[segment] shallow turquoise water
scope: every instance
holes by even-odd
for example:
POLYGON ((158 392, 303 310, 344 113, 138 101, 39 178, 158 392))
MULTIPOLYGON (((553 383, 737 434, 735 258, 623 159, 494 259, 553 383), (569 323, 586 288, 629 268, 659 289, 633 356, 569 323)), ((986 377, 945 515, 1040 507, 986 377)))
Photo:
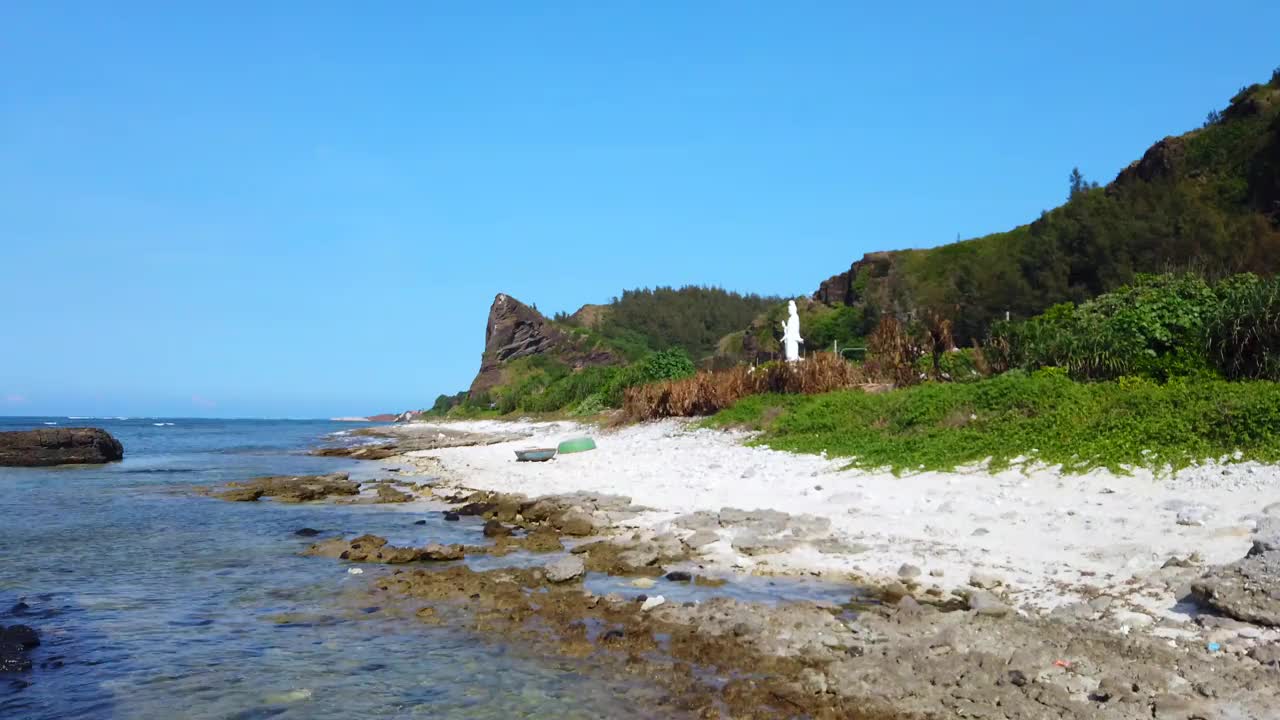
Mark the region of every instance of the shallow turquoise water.
POLYGON ((305 526, 333 532, 382 534, 396 543, 482 542, 477 522, 445 523, 437 513, 418 515, 391 507, 230 503, 192 496, 189 487, 266 474, 327 472, 358 468, 351 460, 304 456, 300 451, 349 426, 321 421, 91 420, 0 418, 0 430, 40 427, 46 422, 105 427, 125 444, 126 460, 108 466, 46 469, 0 468, 0 623, 26 622, 41 631, 43 645, 34 652, 36 670, 0 676, 0 718, 30 720, 165 718, 279 718, 678 717, 660 705, 662 693, 626 677, 607 675, 586 663, 539 657, 449 628, 438 628, 361 604, 371 573, 353 577, 340 562, 296 555, 311 542, 292 533, 305 526), (6 615, 19 599, 31 606, 21 617, 6 615), (295 622, 279 622, 287 612, 295 622))

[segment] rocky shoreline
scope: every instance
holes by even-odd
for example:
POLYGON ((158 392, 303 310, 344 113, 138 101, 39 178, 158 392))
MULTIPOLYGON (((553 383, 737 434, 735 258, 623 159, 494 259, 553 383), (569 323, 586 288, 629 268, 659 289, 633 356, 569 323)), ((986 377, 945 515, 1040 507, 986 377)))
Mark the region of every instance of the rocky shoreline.
MULTIPOLYGON (((667 690, 671 710, 702 717, 1005 718, 1271 718, 1280 703, 1280 561, 1275 524, 1265 518, 1255 524, 1247 558, 1211 565, 1193 554, 1171 558, 1158 569, 1130 582, 1127 596, 1111 583, 1045 610, 1020 602, 1018 589, 999 573, 978 569, 942 585, 940 571, 903 562, 892 577, 824 573, 848 584, 849 602, 748 602, 713 591, 734 575, 725 558, 770 558, 780 553, 857 554, 826 517, 771 509, 668 512, 658 525, 638 521, 665 512, 612 493, 579 491, 539 496, 468 487, 481 477, 457 461, 469 448, 453 444, 448 459, 422 449, 387 457, 433 477, 422 484, 399 478, 398 492, 414 495, 407 507, 443 514, 445 519, 483 519, 486 544, 398 547, 377 536, 324 539, 305 553, 353 563, 387 565, 373 572, 370 589, 379 605, 408 604, 425 623, 462 626, 496 643, 518 643, 547 656, 583 657, 647 679, 667 690), (1188 621, 1176 623, 1137 608, 1174 596, 1188 621), (480 570, 466 565, 465 557, 500 557, 519 552, 522 563, 480 570), (670 601, 661 594, 686 583, 708 590, 695 601, 670 601), (602 575, 621 579, 614 592, 592 593, 587 582, 602 575)), ((754 565, 740 571, 769 572, 768 566, 754 565)))

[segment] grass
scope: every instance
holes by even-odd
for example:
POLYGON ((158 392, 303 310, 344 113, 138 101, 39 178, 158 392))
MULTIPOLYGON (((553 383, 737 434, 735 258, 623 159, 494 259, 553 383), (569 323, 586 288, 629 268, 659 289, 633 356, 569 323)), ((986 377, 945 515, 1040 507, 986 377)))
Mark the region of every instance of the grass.
POLYGON ((990 458, 993 469, 1006 468, 1020 455, 1049 464, 1060 464, 1069 472, 1083 472, 1100 467, 1122 472, 1129 467, 1181 469, 1198 460, 1228 456, 1240 450, 1243 460, 1280 461, 1280 383, 1262 381, 1188 380, 1164 383, 1124 378, 1111 382, 1076 383, 1059 371, 1051 370, 1028 374, 1016 371, 984 381, 962 384, 928 384, 880 394, 841 391, 812 396, 751 396, 705 421, 709 426, 753 427, 764 431, 755 442, 782 450, 850 458, 851 467, 889 468, 896 472, 951 469, 990 458))

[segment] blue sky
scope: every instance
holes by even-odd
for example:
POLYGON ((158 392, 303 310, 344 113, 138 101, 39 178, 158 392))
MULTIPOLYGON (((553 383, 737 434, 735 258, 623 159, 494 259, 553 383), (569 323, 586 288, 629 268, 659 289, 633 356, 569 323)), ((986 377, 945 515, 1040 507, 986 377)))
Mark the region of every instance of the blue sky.
POLYGON ((429 405, 437 394, 467 387, 478 366, 487 309, 495 293, 506 292, 550 312, 606 300, 626 287, 701 283, 767 293, 804 295, 868 250, 930 246, 1013 227, 1062 202, 1072 165, 1103 183, 1160 137, 1193 128, 1244 84, 1265 80, 1276 65, 1280 4, 1272 3, 1028 3, 597 2, 145 3, 0 3, 0 414, 294 416, 361 414, 429 405))

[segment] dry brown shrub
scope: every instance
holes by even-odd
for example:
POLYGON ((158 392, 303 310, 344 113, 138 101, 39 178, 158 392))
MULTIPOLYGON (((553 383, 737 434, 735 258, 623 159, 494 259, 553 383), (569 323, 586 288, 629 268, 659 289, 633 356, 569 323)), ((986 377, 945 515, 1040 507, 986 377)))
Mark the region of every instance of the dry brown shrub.
POLYGON ((900 387, 917 384, 921 379, 915 367, 917 361, 924 355, 926 347, 926 339, 908 330, 892 316, 887 315, 882 317, 876 328, 868 338, 866 370, 878 379, 889 380, 900 387))
POLYGON ((747 396, 766 393, 813 394, 857 387, 867 381, 867 376, 861 368, 831 353, 817 353, 798 363, 772 363, 756 367, 740 366, 718 371, 702 371, 689 378, 634 387, 624 392, 623 414, 630 420, 639 421, 670 417, 685 417, 711 415, 747 396))

